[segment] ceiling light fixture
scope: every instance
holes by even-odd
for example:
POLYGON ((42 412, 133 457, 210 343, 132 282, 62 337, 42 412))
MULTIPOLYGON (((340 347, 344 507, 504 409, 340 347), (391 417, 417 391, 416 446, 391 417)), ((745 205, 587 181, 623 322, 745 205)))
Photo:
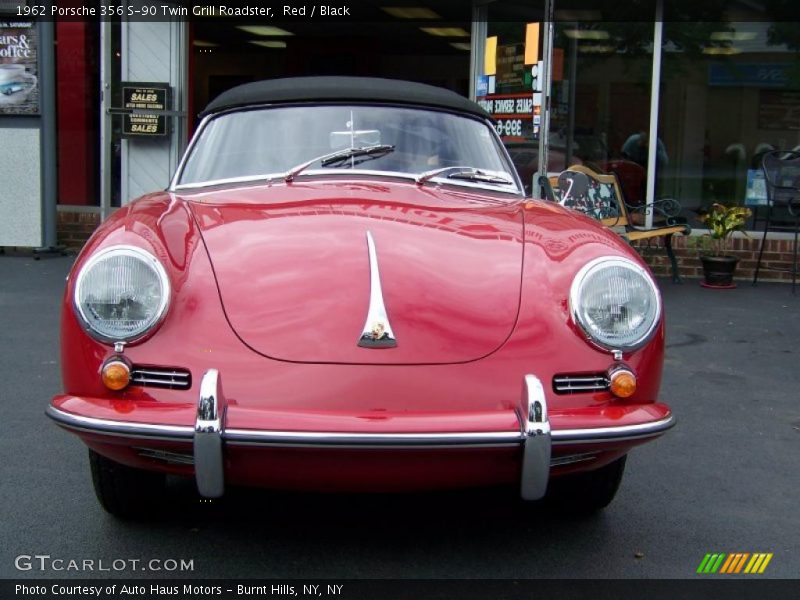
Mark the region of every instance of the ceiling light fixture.
POLYGON ((605 40, 610 38, 609 32, 604 30, 573 29, 566 29, 565 34, 569 39, 586 40, 605 40))
POLYGON ((278 27, 270 26, 255 26, 244 25, 240 26, 237 26, 238 29, 254 35, 265 36, 291 36, 295 34, 278 27))
POLYGON ((278 41, 252 40, 248 43, 262 47, 268 48, 283 49, 287 47, 287 43, 283 41, 278 41))
POLYGON ((712 41, 749 41, 754 39, 758 36, 756 32, 746 31, 737 32, 733 31, 730 32, 726 31, 719 31, 717 32, 712 32, 709 39, 712 41))
POLYGON ((702 51, 704 54, 711 55, 732 55, 741 53, 741 49, 733 47, 716 47, 711 46, 707 47, 704 47, 702 51))
POLYGON ((582 53, 610 53, 615 51, 617 49, 613 46, 609 45, 579 45, 578 50, 582 53))
POLYGON ((439 37, 470 37, 470 33, 459 27, 421 27, 420 29, 427 34, 439 37))
POLYGON ((401 19, 414 19, 418 20, 433 19, 439 19, 442 17, 429 8, 423 7, 381 7, 382 10, 393 17, 401 19))

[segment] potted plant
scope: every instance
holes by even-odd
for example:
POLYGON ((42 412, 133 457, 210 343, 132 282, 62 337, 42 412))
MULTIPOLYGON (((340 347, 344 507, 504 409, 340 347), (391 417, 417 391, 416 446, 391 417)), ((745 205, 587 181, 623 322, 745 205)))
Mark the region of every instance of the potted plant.
POLYGON ((700 215, 699 219, 708 229, 708 233, 699 238, 697 244, 700 249, 700 259, 703 267, 705 280, 704 285, 708 287, 721 288, 734 288, 733 278, 739 258, 725 253, 729 250, 731 235, 736 231, 744 232, 747 220, 752 214, 749 208, 742 206, 728 206, 718 203, 713 203, 705 214, 700 215))

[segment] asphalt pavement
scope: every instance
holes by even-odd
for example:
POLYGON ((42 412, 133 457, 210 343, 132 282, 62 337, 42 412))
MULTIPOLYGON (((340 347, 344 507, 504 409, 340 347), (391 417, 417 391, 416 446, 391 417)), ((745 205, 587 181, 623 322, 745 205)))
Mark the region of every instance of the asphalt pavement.
POLYGON ((680 286, 661 281, 667 317, 668 345, 661 396, 677 414, 678 425, 664 437, 631 452, 622 486, 612 506, 596 516, 582 518, 566 516, 540 505, 524 506, 510 489, 409 495, 315 495, 236 490, 217 502, 201 502, 189 481, 171 480, 163 517, 153 522, 121 522, 103 512, 93 495, 85 445, 43 416, 48 400, 60 390, 58 333, 60 300, 71 257, 45 258, 37 262, 28 256, 0 256, 0 408, 2 415, 0 482, 0 578, 66 577, 409 578, 692 578, 706 552, 768 552, 774 555, 763 577, 797 578, 800 573, 800 452, 800 295, 793 296, 788 285, 766 283, 727 291, 705 290, 692 280, 680 286), (192 560, 193 571, 82 571, 15 568, 20 556, 48 555, 66 561, 89 559, 110 568, 114 560, 192 560))

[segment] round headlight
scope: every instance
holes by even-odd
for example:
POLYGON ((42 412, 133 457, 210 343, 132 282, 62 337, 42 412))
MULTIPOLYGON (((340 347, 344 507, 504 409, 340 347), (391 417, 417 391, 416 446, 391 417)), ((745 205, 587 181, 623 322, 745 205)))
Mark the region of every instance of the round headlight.
POLYGON ((94 337, 104 342, 133 341, 141 337, 159 322, 165 313, 169 302, 170 292, 169 280, 161 263, 149 253, 139 248, 128 246, 114 246, 97 253, 88 260, 77 276, 74 295, 74 305, 79 318, 88 332, 94 337))
POLYGON ((646 270, 629 260, 613 257, 605 257, 591 261, 580 270, 573 280, 570 295, 570 309, 575 321, 592 341, 604 348, 611 350, 633 350, 644 344, 651 336, 657 327, 661 313, 660 295, 652 278, 646 270))

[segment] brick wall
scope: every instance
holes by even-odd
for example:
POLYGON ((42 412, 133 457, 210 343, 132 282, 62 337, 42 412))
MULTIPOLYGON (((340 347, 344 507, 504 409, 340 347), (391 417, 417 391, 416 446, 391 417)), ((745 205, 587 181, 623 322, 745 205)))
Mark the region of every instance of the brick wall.
MULTIPOLYGON (((759 281, 791 281, 791 273, 765 270, 770 267, 788 269, 792 266, 792 250, 793 240, 784 240, 768 239, 764 251, 761 270, 759 274, 759 281)), ((751 234, 750 238, 738 238, 731 240, 729 255, 740 257, 735 276, 735 280, 752 281, 762 238, 762 234, 751 234)), ((643 240, 633 244, 657 276, 671 277, 671 266, 663 246, 663 239, 655 238, 649 244, 643 240)), ((682 277, 699 278, 704 276, 696 247, 687 247, 687 238, 683 236, 673 236, 673 246, 682 277)))
POLYGON ((76 212, 58 211, 57 216, 57 244, 66 248, 71 249, 79 250, 88 239, 100 223, 100 214, 96 212, 76 212))

